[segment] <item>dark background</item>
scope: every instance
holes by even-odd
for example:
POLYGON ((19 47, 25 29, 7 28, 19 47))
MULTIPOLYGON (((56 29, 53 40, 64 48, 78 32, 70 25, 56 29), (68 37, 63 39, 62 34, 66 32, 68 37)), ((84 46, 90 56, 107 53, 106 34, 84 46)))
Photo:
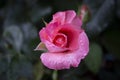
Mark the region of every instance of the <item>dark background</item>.
POLYGON ((78 68, 72 68, 68 70, 62 70, 58 71, 57 75, 58 75, 57 80, 119 80, 120 78, 120 0, 0 0, 0 80, 53 80, 53 70, 51 70, 45 67, 41 62, 39 58, 42 52, 38 51, 34 51, 35 47, 37 46, 40 41, 38 33, 41 28, 44 27, 43 19, 47 22, 48 22, 52 19, 52 15, 56 12, 66 10, 73 10, 78 11, 80 6, 83 4, 87 5, 90 13, 90 17, 89 21, 82 26, 85 30, 88 36, 89 36, 90 44, 90 51, 86 58, 82 60, 78 68))

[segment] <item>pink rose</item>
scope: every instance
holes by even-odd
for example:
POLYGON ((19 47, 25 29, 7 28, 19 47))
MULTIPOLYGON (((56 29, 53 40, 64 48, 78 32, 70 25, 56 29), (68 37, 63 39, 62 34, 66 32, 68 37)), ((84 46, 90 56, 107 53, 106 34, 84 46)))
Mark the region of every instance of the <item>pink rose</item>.
POLYGON ((45 45, 48 50, 48 52, 44 53, 40 56, 40 58, 43 64, 47 67, 51 69, 59 70, 62 69, 69 69, 71 67, 78 67, 79 64, 81 60, 82 59, 86 56, 89 50, 89 42, 87 36, 84 31, 81 27, 82 23, 80 19, 73 10, 67 10, 69 11, 57 12, 57 13, 53 15, 53 20, 49 23, 45 26, 47 27, 42 28, 39 33, 41 41, 45 44, 45 45))

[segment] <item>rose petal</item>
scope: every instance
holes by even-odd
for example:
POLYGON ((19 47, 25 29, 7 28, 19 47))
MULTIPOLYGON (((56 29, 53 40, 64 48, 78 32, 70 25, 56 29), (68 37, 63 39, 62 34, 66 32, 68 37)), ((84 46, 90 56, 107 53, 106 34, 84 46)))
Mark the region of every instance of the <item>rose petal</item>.
POLYGON ((59 54, 53 53, 45 53, 41 55, 41 59, 44 65, 51 69, 59 70, 62 69, 68 69, 71 67, 69 66, 77 67, 79 63, 80 62, 76 60, 76 55, 72 54, 74 53, 69 54, 68 52, 68 54, 58 53, 59 54))
POLYGON ((73 24, 75 28, 80 29, 81 29, 82 23, 82 22, 78 16, 74 17, 74 18, 71 23, 72 24, 73 24))
POLYGON ((57 34, 56 34, 55 38, 54 38, 52 43, 53 43, 57 46, 63 48, 65 48, 67 44, 67 36, 65 34, 59 33, 57 34))
POLYGON ((51 42, 47 41, 44 42, 44 43, 46 46, 49 52, 62 52, 68 50, 67 48, 62 48, 55 45, 51 42))
POLYGON ((82 30, 79 30, 75 28, 74 27, 74 26, 66 24, 67 25, 63 25, 59 32, 60 32, 66 35, 68 39, 68 43, 67 41, 68 44, 67 48, 70 50, 74 50, 78 48, 78 41, 79 35, 81 31, 82 30))
POLYGON ((41 41, 45 42, 43 41, 46 40, 53 42, 52 41, 52 40, 59 30, 60 28, 58 25, 57 21, 56 23, 52 23, 47 25, 48 26, 41 29, 43 30, 40 30, 39 34, 41 41))
POLYGON ((89 41, 87 36, 85 32, 84 31, 80 34, 79 41, 79 50, 82 55, 81 59, 82 58, 83 60, 88 53, 89 51, 89 41))
POLYGON ((50 37, 52 40, 57 33, 60 28, 58 22, 54 22, 56 23, 52 23, 48 24, 46 28, 45 27, 46 30, 46 32, 50 37))
POLYGON ((44 42, 44 43, 50 52, 57 52, 64 51, 69 49, 70 50, 74 50, 78 48, 78 42, 77 44, 79 36, 79 35, 82 30, 79 30, 73 27, 75 26, 67 24, 57 27, 56 29, 51 30, 55 24, 50 24, 52 25, 48 27, 50 27, 50 29, 47 28, 43 28, 40 32, 39 34, 41 38, 42 42, 44 42), (66 48, 64 49, 63 49, 60 47, 53 44, 53 41, 54 37, 59 33, 57 32, 65 34, 67 36, 68 40, 67 44, 68 42, 68 44, 66 48))
POLYGON ((58 22, 60 24, 58 25, 63 24, 64 24, 65 20, 65 12, 58 12, 53 15, 53 20, 49 23, 53 23, 58 22))
POLYGON ((45 66, 46 66, 51 69, 56 69, 57 70, 64 69, 68 69, 72 66, 73 67, 77 67, 79 64, 81 60, 82 59, 86 56, 89 50, 89 42, 87 37, 84 31, 79 35, 79 40, 78 45, 79 43, 79 49, 71 52, 61 53, 53 53, 47 52, 49 53, 43 53, 40 58, 41 58, 41 60, 45 66))
MULTIPOLYGON (((51 23, 50 29, 46 29, 46 28, 44 28, 39 32, 39 36, 40 36, 41 40, 45 45, 50 52, 60 52, 60 51, 66 51, 67 50, 67 48, 62 48, 55 45, 52 42, 53 42, 54 36, 56 35, 57 32, 57 33, 60 27, 59 28, 56 28, 56 30, 54 29, 54 30, 51 30, 53 28, 51 23), (50 33, 50 30, 51 30, 51 33, 50 33), (52 33, 52 31, 54 32, 52 33), (58 30, 57 29, 58 29, 58 30), (52 34, 51 33, 52 33, 52 34)), ((54 25, 54 24, 53 25, 54 25)))
POLYGON ((81 31, 77 29, 70 25, 66 24, 67 25, 63 25, 51 31, 51 34, 50 31, 51 30, 53 26, 51 27, 50 25, 51 29, 49 29, 43 28, 40 32, 39 34, 43 43, 46 45, 47 49, 51 52, 57 52, 64 51, 69 49, 70 50, 74 50, 78 48, 78 42, 77 44, 79 36, 80 32, 81 31), (60 29, 60 32, 66 35, 67 35, 68 39, 68 42, 67 43, 69 44, 67 48, 65 48, 65 49, 55 45, 52 43, 55 35, 57 34, 60 29))
POLYGON ((74 18, 76 15, 75 11, 71 10, 69 10, 65 12, 66 16, 65 14, 65 25, 67 23, 71 23, 74 18))
POLYGON ((39 33, 40 38, 43 43, 46 39, 47 40, 50 41, 50 37, 48 35, 46 31, 46 28, 42 28, 42 29, 39 33))
POLYGON ((63 48, 55 45, 50 41, 43 39, 42 40, 42 41, 45 45, 49 52, 62 52, 68 50, 68 48, 63 48))
POLYGON ((62 12, 57 12, 57 13, 53 15, 53 19, 50 23, 50 24, 53 23, 58 22, 60 26, 61 25, 70 23, 74 23, 72 24, 76 26, 76 28, 80 29, 80 28, 82 24, 81 19, 80 21, 79 17, 76 17, 76 14, 74 10, 69 10, 67 11, 62 11, 64 12, 60 11, 62 12))
POLYGON ((81 29, 82 22, 81 21, 76 15, 76 13, 72 10, 67 10, 69 11, 59 12, 53 15, 53 19, 50 23, 45 26, 48 26, 44 28, 39 32, 42 32, 38 34, 43 34, 45 35, 41 35, 41 39, 42 38, 49 40, 48 39, 50 40, 50 38, 53 39, 51 38, 55 38, 54 37, 59 30, 61 29, 61 25, 68 24, 70 24, 74 26, 74 28, 79 29, 81 29), (49 39, 48 37, 49 35, 49 39))

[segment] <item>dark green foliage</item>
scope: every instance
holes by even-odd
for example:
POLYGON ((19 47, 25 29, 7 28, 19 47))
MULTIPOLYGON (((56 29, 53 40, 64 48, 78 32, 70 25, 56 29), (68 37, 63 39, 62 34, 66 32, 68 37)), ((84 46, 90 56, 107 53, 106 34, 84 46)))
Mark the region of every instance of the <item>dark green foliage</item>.
POLYGON ((89 54, 87 55, 85 59, 85 63, 89 70, 90 69, 94 74, 95 72, 95 74, 99 72, 101 66, 102 60, 102 51, 101 47, 97 44, 95 43, 91 43, 90 46, 89 54))
POLYGON ((120 32, 119 27, 118 29, 114 29, 110 30, 112 29, 106 31, 104 36, 102 37, 103 39, 102 40, 104 41, 102 41, 104 45, 108 50, 110 52, 118 59, 120 59, 120 35, 119 37, 120 32))

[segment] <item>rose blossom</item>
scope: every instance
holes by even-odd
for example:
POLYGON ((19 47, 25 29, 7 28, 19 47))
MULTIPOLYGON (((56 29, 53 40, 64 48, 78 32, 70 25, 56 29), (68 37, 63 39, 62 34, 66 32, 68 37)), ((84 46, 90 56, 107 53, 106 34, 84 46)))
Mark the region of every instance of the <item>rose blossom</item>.
POLYGON ((45 25, 47 26, 41 29, 39 33, 40 37, 42 43, 45 44, 46 48, 47 48, 48 52, 43 53, 40 57, 41 60, 44 65, 49 68, 52 69, 58 70, 63 69, 69 69, 71 67, 78 67, 79 64, 81 60, 82 59, 86 56, 89 50, 89 42, 87 36, 82 28, 81 29, 82 21, 80 19, 73 10, 69 10, 67 11, 57 12, 57 13, 53 15, 53 20, 49 23, 45 25))

